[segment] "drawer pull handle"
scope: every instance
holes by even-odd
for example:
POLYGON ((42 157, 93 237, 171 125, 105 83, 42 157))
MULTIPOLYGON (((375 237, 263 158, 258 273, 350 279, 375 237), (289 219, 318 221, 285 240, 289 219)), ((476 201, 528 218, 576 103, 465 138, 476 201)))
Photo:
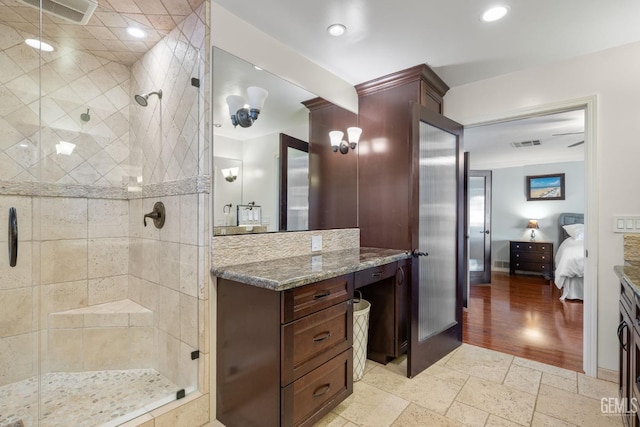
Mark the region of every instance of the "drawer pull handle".
POLYGON ((329 296, 332 293, 328 290, 325 291, 321 293, 315 294, 313 298, 316 300, 324 298, 329 296))
POLYGON ((331 338, 332 334, 329 330, 328 332, 326 332, 316 335, 313 339, 314 342, 321 342, 331 338))
POLYGON ((383 274, 380 272, 375 272, 377 273, 372 273, 372 277, 379 277, 383 274))
POLYGON ((314 397, 320 397, 324 395, 329 392, 330 388, 330 384, 326 384, 319 387, 314 391, 313 396, 314 397))

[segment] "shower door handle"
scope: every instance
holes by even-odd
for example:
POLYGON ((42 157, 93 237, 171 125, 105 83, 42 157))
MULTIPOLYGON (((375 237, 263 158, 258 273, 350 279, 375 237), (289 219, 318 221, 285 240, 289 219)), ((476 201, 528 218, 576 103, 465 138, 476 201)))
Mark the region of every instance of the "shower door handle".
POLYGON ((9 263, 11 267, 15 267, 17 263, 18 245, 18 234, 17 213, 15 207, 11 207, 9 210, 8 237, 8 245, 9 263))

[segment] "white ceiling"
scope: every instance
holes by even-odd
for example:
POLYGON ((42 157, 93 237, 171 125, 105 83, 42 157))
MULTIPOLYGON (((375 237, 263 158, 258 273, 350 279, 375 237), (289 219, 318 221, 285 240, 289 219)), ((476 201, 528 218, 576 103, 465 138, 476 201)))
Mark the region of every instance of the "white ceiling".
MULTIPOLYGON (((492 23, 481 23, 480 16, 486 8, 497 3, 491 0, 405 0, 392 2, 388 0, 274 0, 246 1, 214 0, 237 16, 352 84, 360 83, 425 62, 451 87, 602 50, 625 44, 640 41, 640 0, 538 0, 534 1, 506 0, 498 2, 509 7, 509 13, 503 20, 492 23), (338 38, 327 35, 326 28, 333 23, 342 23, 348 27, 347 34, 338 38)), ((551 136, 555 134, 583 131, 584 127, 583 112, 572 112, 465 129, 464 147, 472 153, 472 168, 485 169, 541 163, 584 160, 584 144, 569 148, 570 144, 583 140, 583 135, 551 136), (511 147, 511 142, 540 140, 543 145, 516 149, 511 147)))
POLYGON ((464 150, 470 152, 471 162, 471 169, 488 170, 498 168, 575 161, 584 161, 584 144, 568 147, 584 140, 584 109, 514 120, 500 123, 464 128, 464 150), (538 140, 540 145, 514 148, 512 143, 524 142, 538 140))
POLYGON ((633 42, 640 41, 640 1, 636 0, 505 0, 498 2, 509 7, 511 12, 502 20, 492 23, 482 23, 479 18, 484 9, 495 4, 495 0, 318 0, 215 0, 221 6, 352 84, 356 84, 425 62, 451 87, 522 69, 528 68, 633 42), (326 28, 333 23, 342 23, 349 28, 344 36, 337 38, 327 35, 326 28))

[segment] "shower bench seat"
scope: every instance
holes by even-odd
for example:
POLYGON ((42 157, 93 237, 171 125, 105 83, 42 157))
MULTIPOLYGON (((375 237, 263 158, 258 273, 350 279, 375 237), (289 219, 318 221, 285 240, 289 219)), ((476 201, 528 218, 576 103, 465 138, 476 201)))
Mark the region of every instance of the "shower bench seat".
POLYGON ((116 301, 68 310, 50 313, 48 317, 47 352, 50 372, 75 372, 101 370, 146 368, 152 365, 154 336, 154 312, 129 299, 116 301))

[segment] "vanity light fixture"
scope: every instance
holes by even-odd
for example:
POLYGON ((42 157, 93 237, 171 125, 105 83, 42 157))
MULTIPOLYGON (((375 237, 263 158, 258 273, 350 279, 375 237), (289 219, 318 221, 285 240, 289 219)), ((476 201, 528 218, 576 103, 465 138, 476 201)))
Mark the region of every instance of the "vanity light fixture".
POLYGON ((505 6, 495 6, 485 11, 482 15, 482 21, 487 22, 493 22, 502 19, 508 12, 508 8, 505 6))
POLYGON ((335 37, 338 37, 343 35, 346 31, 346 26, 342 24, 336 23, 331 25, 327 28, 327 32, 331 35, 335 37))
POLYGON ((239 167, 233 167, 231 168, 221 169, 222 175, 224 176, 225 180, 229 182, 233 182, 237 179, 239 171, 239 167))
POLYGON ((358 127, 347 127, 348 142, 343 140, 344 132, 336 130, 329 132, 330 143, 332 147, 333 152, 337 152, 339 150, 342 154, 346 154, 349 150, 350 147, 354 151, 359 141, 362 129, 358 127))
POLYGON ((262 88, 255 86, 247 87, 248 100, 249 99, 248 105, 243 97, 238 95, 233 95, 227 96, 226 101, 228 105, 231 121, 235 128, 238 125, 244 128, 249 127, 256 121, 264 105, 266 99, 268 95, 268 91, 262 88))
POLYGON ((538 220, 532 219, 528 220, 527 229, 531 229, 531 237, 530 241, 534 242, 535 240, 535 230, 540 228, 539 227, 538 224, 538 220))

